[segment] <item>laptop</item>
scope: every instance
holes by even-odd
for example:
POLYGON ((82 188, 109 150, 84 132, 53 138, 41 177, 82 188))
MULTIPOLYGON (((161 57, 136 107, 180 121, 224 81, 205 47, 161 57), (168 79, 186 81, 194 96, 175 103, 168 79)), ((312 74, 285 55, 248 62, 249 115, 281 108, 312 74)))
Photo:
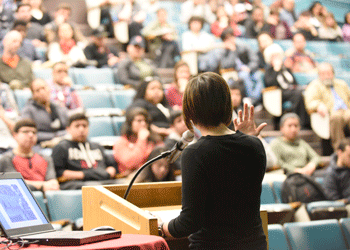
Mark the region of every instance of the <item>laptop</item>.
POLYGON ((19 240, 26 240, 38 244, 60 246, 74 246, 111 239, 120 238, 121 236, 121 231, 56 231, 50 223, 46 216, 41 209, 31 191, 26 184, 21 173, 0 173, 0 226, 6 238, 14 241, 19 240))

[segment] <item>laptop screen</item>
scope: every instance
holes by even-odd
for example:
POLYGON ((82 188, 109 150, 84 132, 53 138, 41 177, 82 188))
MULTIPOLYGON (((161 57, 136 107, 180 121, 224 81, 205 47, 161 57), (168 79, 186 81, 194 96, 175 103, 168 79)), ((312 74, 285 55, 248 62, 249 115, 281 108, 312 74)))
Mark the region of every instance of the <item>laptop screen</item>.
MULTIPOLYGON (((0 223, 4 231, 7 236, 12 235, 13 233, 17 234, 17 232, 21 234, 32 233, 39 231, 40 233, 40 226, 48 224, 50 229, 51 225, 37 203, 22 177, 19 173, 2 173, 0 176, 0 223)), ((46 225, 44 229, 47 229, 46 225)))

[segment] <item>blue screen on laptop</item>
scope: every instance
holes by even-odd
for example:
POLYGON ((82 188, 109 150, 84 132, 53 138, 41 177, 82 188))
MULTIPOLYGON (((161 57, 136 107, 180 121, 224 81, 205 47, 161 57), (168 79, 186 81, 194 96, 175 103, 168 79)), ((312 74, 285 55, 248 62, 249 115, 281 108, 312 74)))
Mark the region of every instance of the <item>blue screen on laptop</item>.
POLYGON ((5 230, 40 225, 49 223, 42 212, 32 196, 31 192, 27 188, 22 179, 4 179, 0 181, 0 221, 5 230))

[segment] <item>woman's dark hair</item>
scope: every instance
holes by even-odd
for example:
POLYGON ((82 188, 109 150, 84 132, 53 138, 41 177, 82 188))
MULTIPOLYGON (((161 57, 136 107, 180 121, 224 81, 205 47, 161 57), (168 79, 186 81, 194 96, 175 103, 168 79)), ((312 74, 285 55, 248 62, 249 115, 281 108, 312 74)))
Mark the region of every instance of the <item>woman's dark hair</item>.
MULTIPOLYGON (((169 164, 169 171, 167 175, 165 176, 163 180, 156 180, 155 176, 152 170, 152 165, 148 166, 144 171, 144 174, 140 174, 140 179, 138 179, 138 182, 148 182, 167 181, 175 181, 174 168, 173 164, 169 164)), ((154 148, 148 157, 147 161, 148 161, 154 158, 167 150, 166 149, 164 146, 158 146, 154 148)))
POLYGON ((32 119, 26 118, 24 119, 22 119, 17 122, 16 123, 14 126, 13 131, 16 133, 18 133, 19 129, 23 127, 31 127, 36 129, 37 128, 36 124, 32 119))
POLYGON ((174 67, 174 81, 177 85, 178 78, 177 80, 177 71, 180 67, 185 66, 187 66, 189 69, 189 67, 188 63, 182 60, 181 60, 177 62, 174 67))
POLYGON ((229 88, 226 82, 219 74, 211 72, 205 72, 207 73, 202 73, 190 80, 186 87, 183 98, 183 107, 184 119, 187 127, 192 129, 191 120, 194 124, 198 124, 206 127, 217 127, 222 123, 228 126, 231 122, 232 118, 232 102, 229 88))
POLYGON ((132 123, 134 119, 137 115, 143 115, 146 119, 146 121, 148 125, 148 129, 150 130, 151 119, 148 112, 144 108, 137 107, 130 109, 126 114, 126 120, 123 124, 121 130, 121 135, 125 135, 129 141, 133 135, 134 137, 134 133, 132 131, 132 123))
POLYGON ((313 9, 314 9, 316 5, 320 4, 322 7, 322 3, 318 1, 314 1, 309 8, 309 12, 313 15, 313 9))
MULTIPOLYGON (((141 83, 137 89, 136 96, 135 94, 134 101, 135 101, 138 99, 145 99, 146 90, 150 82, 157 81, 159 81, 162 85, 162 83, 159 77, 146 77, 144 81, 141 83)), ((169 105, 168 104, 165 96, 164 89, 163 90, 163 99, 160 103, 164 105, 165 106, 169 105)))
POLYGON ((189 19, 188 24, 188 29, 191 30, 190 27, 191 22, 196 21, 202 22, 201 23, 201 28, 203 28, 205 21, 203 17, 199 16, 193 16, 189 19))
POLYGON ((347 22, 347 16, 350 15, 350 12, 349 12, 345 14, 344 20, 344 24, 350 24, 350 23, 347 22))

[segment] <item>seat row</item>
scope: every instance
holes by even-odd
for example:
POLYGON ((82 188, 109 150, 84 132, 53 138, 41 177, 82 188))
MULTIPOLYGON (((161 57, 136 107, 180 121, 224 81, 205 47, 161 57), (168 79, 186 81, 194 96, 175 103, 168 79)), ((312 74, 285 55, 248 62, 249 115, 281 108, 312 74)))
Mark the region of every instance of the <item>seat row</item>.
MULTIPOLYGON (((88 109, 98 109, 102 108, 107 109, 105 108, 112 109, 119 109, 122 111, 126 109, 131 103, 136 93, 132 88, 127 90, 77 90, 77 92, 81 99, 83 103, 84 108, 88 110, 88 109)), ((26 104, 27 100, 31 98, 32 94, 30 90, 15 90, 14 93, 17 104, 20 112, 26 104)), ((103 110, 98 110, 97 113, 99 114, 103 113, 103 110)), ((91 113, 94 110, 90 110, 91 113)))
POLYGON ((339 220, 334 219, 313 221, 307 222, 299 222, 285 223, 283 226, 279 224, 268 225, 269 250, 302 250, 300 249, 317 250, 323 249, 331 250, 350 249, 350 218, 343 218, 339 220))

